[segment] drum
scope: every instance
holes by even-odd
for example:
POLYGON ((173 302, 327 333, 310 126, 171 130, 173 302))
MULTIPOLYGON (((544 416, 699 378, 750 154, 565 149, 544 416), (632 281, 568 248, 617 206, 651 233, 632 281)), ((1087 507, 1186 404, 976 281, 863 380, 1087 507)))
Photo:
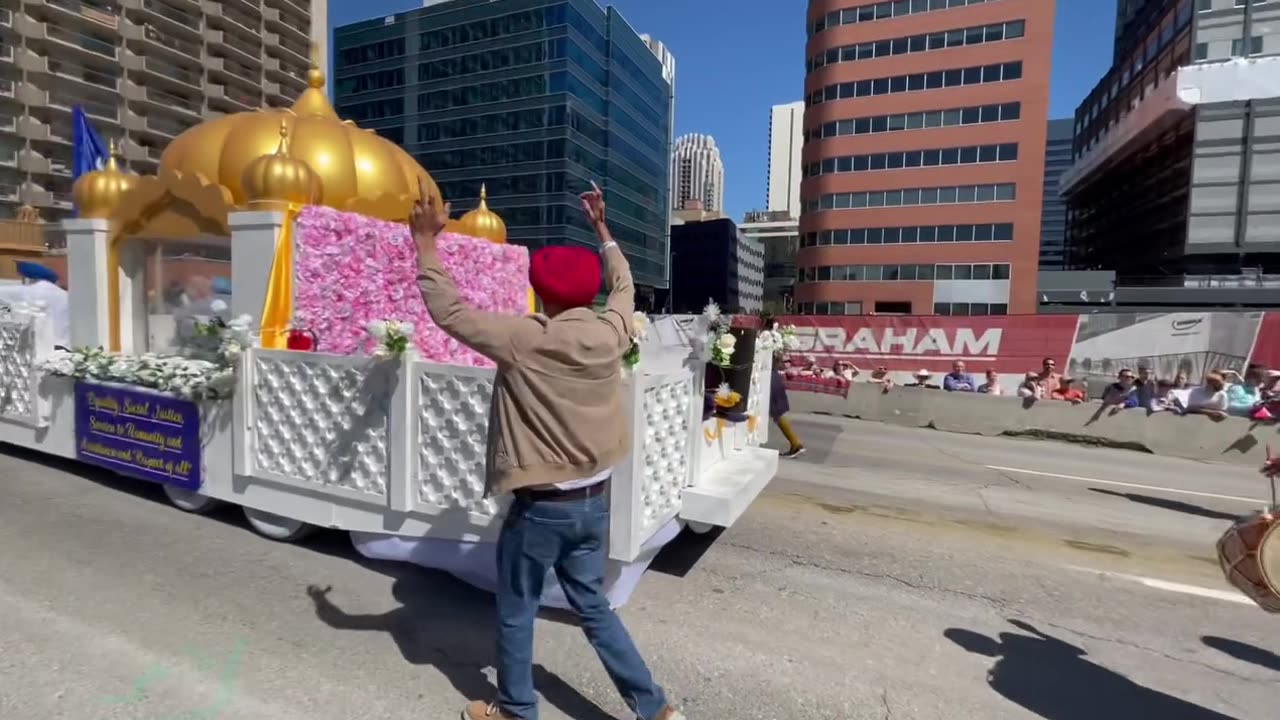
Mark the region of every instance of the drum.
POLYGON ((1219 561, 1227 581, 1268 612, 1280 614, 1280 506, 1277 502, 1276 480, 1280 473, 1280 457, 1272 457, 1268 446, 1267 461, 1261 471, 1271 481, 1272 503, 1264 510, 1236 520, 1218 541, 1217 546, 1219 561))
POLYGON ((1228 582, 1254 601, 1261 608, 1272 613, 1280 613, 1280 516, 1273 508, 1237 520, 1224 534, 1217 543, 1219 561, 1228 582))

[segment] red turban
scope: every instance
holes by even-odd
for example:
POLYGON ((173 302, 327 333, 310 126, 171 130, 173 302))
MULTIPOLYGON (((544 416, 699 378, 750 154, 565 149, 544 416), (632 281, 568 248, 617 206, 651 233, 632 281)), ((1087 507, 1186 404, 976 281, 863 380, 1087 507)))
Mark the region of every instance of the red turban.
POLYGON ((529 275, 532 288, 545 304, 565 309, 590 306, 599 292, 601 284, 601 263, 597 253, 580 246, 546 246, 531 253, 529 275))

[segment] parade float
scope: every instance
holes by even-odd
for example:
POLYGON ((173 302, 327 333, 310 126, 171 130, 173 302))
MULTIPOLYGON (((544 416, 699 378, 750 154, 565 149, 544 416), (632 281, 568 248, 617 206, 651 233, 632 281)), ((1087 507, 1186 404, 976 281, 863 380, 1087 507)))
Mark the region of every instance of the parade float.
MULTIPOLYGON (((505 512, 504 500, 484 494, 484 467, 493 364, 442 333, 431 321, 416 287, 416 253, 405 223, 421 186, 437 194, 432 177, 398 146, 337 116, 323 92, 324 76, 313 66, 305 89, 291 109, 265 109, 214 118, 184 132, 166 148, 155 176, 129 175, 112 162, 78 180, 73 190, 80 217, 66 221, 70 348, 55 347, 50 318, 39 305, 0 307, 0 441, 160 484, 173 505, 196 514, 228 502, 240 506, 253 529, 274 540, 295 541, 317 526, 349 531, 360 553, 446 570, 480 586, 493 586, 493 544, 505 512), (176 286, 161 276, 182 274, 176 286)), ((615 606, 623 603, 658 549, 687 526, 699 531, 732 525, 777 471, 777 453, 762 448, 767 427, 769 374, 777 337, 758 342, 753 331, 730 330, 711 310, 702 317, 656 324, 625 361, 633 448, 612 479, 608 590, 615 606), (732 371, 715 366, 708 381, 706 356, 739 340, 732 371)), ((527 250, 505 242, 505 226, 484 203, 450 224, 439 242, 442 260, 469 305, 512 314, 531 311, 527 250)), ((549 583, 545 604, 565 606, 557 583, 549 583)))

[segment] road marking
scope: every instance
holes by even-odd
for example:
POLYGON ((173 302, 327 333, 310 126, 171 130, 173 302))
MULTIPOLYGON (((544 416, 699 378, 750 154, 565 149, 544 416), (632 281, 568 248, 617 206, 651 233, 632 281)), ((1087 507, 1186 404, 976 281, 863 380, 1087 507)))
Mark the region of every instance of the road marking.
POLYGON ((1238 592, 1221 590, 1126 574, 1103 571, 1085 567, 1067 565, 1067 569, 1094 574, 1104 577, 1119 579, 1135 582, 1154 589, 1249 605, 1254 604, 1252 600, 1238 592))
POLYGON ((999 471, 1072 480, 1089 483, 1093 483, 1178 494, 1200 497, 1234 501, 1260 506, 1268 504, 1266 500, 1188 490, 1115 481, 1032 470, 990 465, 984 465, 985 468, 999 471))

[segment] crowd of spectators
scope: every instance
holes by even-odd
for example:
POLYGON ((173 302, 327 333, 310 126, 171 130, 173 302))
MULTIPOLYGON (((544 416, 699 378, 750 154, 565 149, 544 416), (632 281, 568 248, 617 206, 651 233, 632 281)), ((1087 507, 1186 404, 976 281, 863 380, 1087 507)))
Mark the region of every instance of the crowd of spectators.
MULTIPOLYGON (((1115 412, 1136 408, 1151 412, 1174 412, 1182 414, 1202 414, 1217 418, 1236 416, 1266 421, 1280 418, 1280 370, 1270 370, 1251 364, 1243 375, 1233 370, 1217 370, 1207 373, 1200 384, 1192 386, 1182 372, 1169 379, 1156 378, 1149 365, 1139 363, 1137 369, 1121 368, 1115 380, 1104 387, 1099 399, 1103 407, 1115 412)), ((913 374, 913 381, 902 386, 950 392, 1019 397, 1026 402, 1057 401, 1079 405, 1091 402, 1087 380, 1059 373, 1054 358, 1044 358, 1039 370, 1025 373, 1021 383, 1010 392, 1001 386, 998 373, 989 367, 980 378, 970 373, 965 362, 957 359, 952 365, 952 370, 938 381, 930 371, 923 369, 913 374)), ((886 366, 878 366, 867 375, 851 361, 838 361, 829 367, 821 367, 815 357, 809 355, 801 358, 791 357, 782 360, 782 373, 791 389, 844 394, 855 381, 879 384, 888 393, 895 385, 886 366)))

